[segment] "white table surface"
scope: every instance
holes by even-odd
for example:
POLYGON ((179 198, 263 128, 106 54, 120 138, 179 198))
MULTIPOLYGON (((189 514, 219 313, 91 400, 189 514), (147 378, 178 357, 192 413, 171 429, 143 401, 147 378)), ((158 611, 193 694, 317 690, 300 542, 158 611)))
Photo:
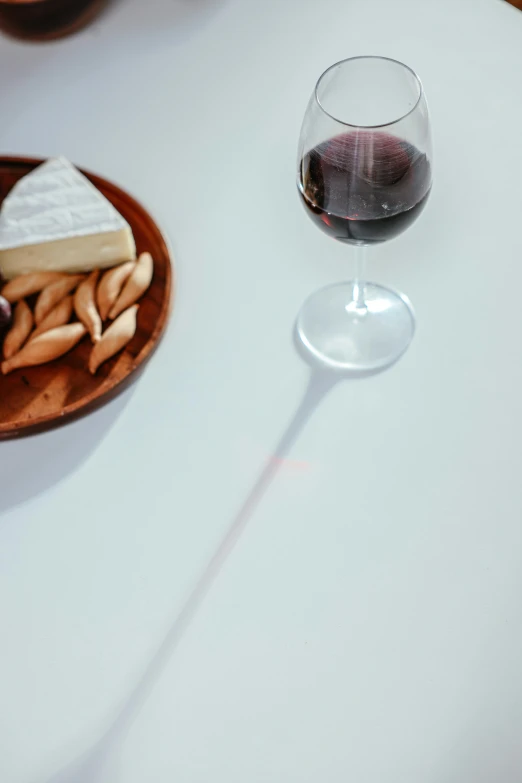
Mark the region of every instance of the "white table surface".
POLYGON ((35 47, 0 39, 0 152, 45 156, 59 153, 120 183, 147 204, 169 235, 176 257, 179 289, 170 328, 148 370, 129 392, 91 417, 50 434, 0 445, 0 780, 4 783, 347 783, 519 783, 522 775, 522 457, 522 239, 522 13, 497 0, 122 0, 92 27, 71 40, 35 47), (372 252, 370 275, 407 292, 416 307, 419 327, 413 345, 397 367, 370 379, 339 383, 326 397, 311 397, 282 449, 276 449, 306 390, 310 370, 293 349, 292 322, 303 299, 319 286, 351 274, 351 252, 329 240, 308 221, 294 191, 295 150, 302 116, 315 79, 333 61, 364 52, 400 58, 420 72, 430 102, 436 152, 434 193, 422 218, 402 238, 372 252))

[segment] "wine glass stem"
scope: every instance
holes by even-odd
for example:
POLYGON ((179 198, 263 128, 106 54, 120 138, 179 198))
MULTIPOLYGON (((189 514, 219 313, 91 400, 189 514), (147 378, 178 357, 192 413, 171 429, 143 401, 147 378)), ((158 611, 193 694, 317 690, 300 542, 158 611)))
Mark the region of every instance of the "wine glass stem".
POLYGON ((355 305, 356 310, 366 310, 365 293, 365 274, 367 254, 367 244, 360 244, 355 247, 355 255, 356 259, 355 274, 353 281, 352 296, 352 305, 355 305))

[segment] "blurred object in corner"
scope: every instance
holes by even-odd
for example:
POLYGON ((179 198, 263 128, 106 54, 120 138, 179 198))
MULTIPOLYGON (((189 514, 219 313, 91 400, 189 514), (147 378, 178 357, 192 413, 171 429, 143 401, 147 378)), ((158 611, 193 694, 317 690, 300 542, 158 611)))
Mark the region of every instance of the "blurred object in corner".
POLYGON ((108 0, 0 0, 0 30, 14 37, 37 41, 50 40, 72 34, 92 21, 108 0))
POLYGON ((517 8, 521 10, 522 10, 522 0, 506 0, 509 2, 517 8))

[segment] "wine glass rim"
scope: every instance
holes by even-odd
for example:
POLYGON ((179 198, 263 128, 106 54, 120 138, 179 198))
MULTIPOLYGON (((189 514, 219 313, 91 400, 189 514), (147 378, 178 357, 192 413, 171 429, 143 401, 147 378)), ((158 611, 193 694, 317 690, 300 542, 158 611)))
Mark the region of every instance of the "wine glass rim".
POLYGON ((423 96, 423 86, 420 77, 412 68, 401 61, 393 58, 376 55, 360 55, 342 59, 334 63, 330 66, 322 73, 317 81, 314 92, 316 102, 322 112, 336 122, 347 127, 373 130, 388 127, 396 124, 402 121, 416 110, 423 96), (404 68, 412 74, 419 88, 419 94, 417 100, 411 109, 401 116, 391 121, 375 125, 365 125, 350 123, 340 119, 328 112, 321 102, 318 92, 321 83, 324 77, 333 69, 339 66, 357 60, 381 60, 394 63, 404 68))

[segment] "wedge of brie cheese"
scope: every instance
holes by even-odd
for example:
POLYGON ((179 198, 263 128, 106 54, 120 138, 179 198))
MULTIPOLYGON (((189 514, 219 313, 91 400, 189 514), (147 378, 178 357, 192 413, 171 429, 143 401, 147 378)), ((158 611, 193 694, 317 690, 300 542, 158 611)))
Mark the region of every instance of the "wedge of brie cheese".
POLYGON ((136 249, 130 226, 107 199, 67 160, 60 157, 47 161, 19 180, 5 199, 0 210, 0 271, 6 279, 36 271, 60 271, 74 273, 112 266, 136 258, 136 249))

